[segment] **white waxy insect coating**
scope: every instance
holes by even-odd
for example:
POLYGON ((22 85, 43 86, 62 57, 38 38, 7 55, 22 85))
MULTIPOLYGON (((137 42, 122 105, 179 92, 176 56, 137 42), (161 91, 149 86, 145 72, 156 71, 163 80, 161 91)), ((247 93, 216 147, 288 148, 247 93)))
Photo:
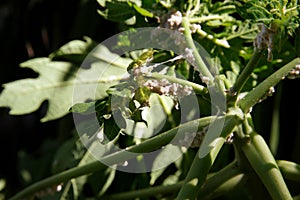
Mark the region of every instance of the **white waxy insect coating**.
POLYGON ((171 28, 172 27, 176 27, 180 26, 180 25, 182 21, 182 15, 180 11, 176 11, 175 13, 171 15, 169 19, 167 20, 169 23, 171 28))
POLYGON ((191 24, 190 27, 191 32, 194 33, 195 33, 199 30, 201 30, 201 28, 200 24, 191 24))

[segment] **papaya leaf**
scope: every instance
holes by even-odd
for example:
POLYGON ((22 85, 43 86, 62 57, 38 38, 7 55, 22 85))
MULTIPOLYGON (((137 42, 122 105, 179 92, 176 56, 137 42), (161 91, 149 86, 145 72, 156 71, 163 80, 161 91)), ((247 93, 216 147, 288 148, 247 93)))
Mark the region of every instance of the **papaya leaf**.
POLYGON ((94 100, 93 102, 83 103, 78 103, 74 105, 70 108, 70 112, 78 113, 82 113, 87 114, 95 112, 95 103, 96 103, 94 100))
POLYGON ((10 83, 4 84, 4 90, 1 94, 0 99, 0 107, 11 107, 10 114, 14 115, 18 115, 25 114, 33 112, 38 109, 43 101, 50 100, 49 105, 48 111, 46 115, 41 121, 46 121, 57 118, 61 117, 67 113, 67 109, 72 105, 70 105, 72 94, 72 83, 70 80, 64 81, 64 76, 67 75, 74 66, 70 63, 66 62, 53 62, 48 58, 37 58, 25 62, 21 64, 21 67, 25 67, 30 68, 39 73, 39 77, 35 79, 31 78, 20 80, 15 81, 10 83))
POLYGON ((70 62, 62 61, 54 61, 49 58, 36 58, 25 62, 20 65, 22 67, 31 69, 40 75, 36 78, 28 78, 4 84, 4 89, 0 96, 0 107, 10 107, 10 114, 15 115, 27 114, 33 112, 39 108, 43 101, 48 101, 49 102, 47 113, 41 120, 43 122, 56 119, 62 117, 68 113, 71 106, 76 103, 84 102, 88 100, 99 99, 103 98, 107 96, 106 90, 111 86, 117 83, 117 77, 121 78, 126 73, 126 69, 131 60, 120 57, 116 54, 111 53, 104 45, 98 45, 96 49, 90 54, 96 58, 88 69, 82 69, 77 65, 70 62), (81 89, 74 91, 74 86, 82 88, 81 89), (87 93, 91 90, 96 91, 91 94, 87 93))
POLYGON ((96 47, 98 43, 90 38, 88 37, 83 37, 85 41, 79 40, 74 40, 64 45, 57 50, 50 54, 49 57, 53 60, 64 60, 69 61, 75 63, 81 64, 87 55, 96 47))

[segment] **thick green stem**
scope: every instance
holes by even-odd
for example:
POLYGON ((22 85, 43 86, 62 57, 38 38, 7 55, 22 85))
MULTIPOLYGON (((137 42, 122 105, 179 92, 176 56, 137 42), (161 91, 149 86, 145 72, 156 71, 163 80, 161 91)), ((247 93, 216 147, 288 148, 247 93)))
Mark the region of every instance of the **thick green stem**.
POLYGON ((197 69, 195 70, 198 70, 202 76, 207 78, 208 83, 212 84, 213 82, 214 77, 213 76, 210 72, 208 67, 203 60, 198 52, 198 50, 195 45, 193 40, 191 31, 190 30, 190 25, 189 20, 187 17, 183 17, 182 20, 182 25, 184 29, 184 33, 186 40, 188 48, 192 49, 194 58, 195 58, 195 64, 197 65, 197 69))
POLYGON ((98 171, 107 167, 107 165, 111 165, 124 162, 125 161, 131 159, 133 154, 129 154, 132 156, 128 158, 128 152, 137 152, 135 153, 144 152, 149 152, 153 150, 157 149, 169 143, 177 133, 179 128, 187 131, 191 128, 194 128, 195 124, 198 124, 199 127, 205 127, 216 117, 206 117, 202 118, 188 122, 177 127, 169 130, 161 134, 149 139, 142 143, 126 148, 126 150, 122 150, 106 156, 101 159, 101 162, 97 161, 91 163, 83 166, 78 166, 47 178, 35 183, 28 187, 23 190, 11 198, 10 200, 18 200, 30 195, 32 195, 37 192, 43 189, 69 180, 80 176, 86 174, 92 173, 98 171), (107 164, 105 165, 101 163, 107 164))
POLYGON ((234 161, 216 173, 205 181, 199 193, 198 198, 201 199, 213 199, 229 192, 237 189, 237 187, 242 187, 244 182, 246 182, 247 178, 247 177, 238 167, 236 161, 234 161))
POLYGON ((62 172, 53 176, 50 177, 37 182, 31 185, 20 192, 11 198, 9 199, 12 200, 19 200, 31 195, 34 196, 35 193, 43 189, 49 187, 53 187, 51 186, 56 185, 73 178, 81 176, 88 173, 92 173, 100 170, 105 168, 107 167, 103 164, 99 162, 94 162, 87 165, 82 166, 73 168, 62 172))
MULTIPOLYGON (((243 184, 247 178, 236 165, 234 161, 221 170, 214 174, 209 178, 207 180, 203 186, 199 194, 199 199, 211 199, 226 193, 235 189, 238 187, 242 186, 242 182, 243 184)), ((111 195, 105 198, 113 200, 122 199, 126 199, 143 198, 169 194, 177 192, 183 185, 184 181, 181 181, 172 185, 168 185, 162 186, 162 185, 144 189, 120 193, 111 195)))
POLYGON ((241 148, 245 154, 253 168, 260 178, 263 183, 267 189, 269 193, 274 200, 288 200, 293 199, 285 183, 281 173, 273 156, 263 138, 259 135, 254 132, 250 136, 250 141, 244 143, 241 148))
MULTIPOLYGON (((219 137, 215 138, 212 142, 207 145, 202 144, 192 164, 185 180, 185 182, 179 193, 177 197, 178 200, 185 199, 190 199, 192 200, 196 198, 206 178, 208 173, 218 154, 225 141, 225 137, 230 133, 231 133, 234 128, 239 122, 239 118, 236 116, 232 116, 226 120, 222 131, 219 137), (206 155, 202 155, 205 148, 210 149, 210 151, 206 155)), ((220 124, 215 123, 217 127, 220 124)))
POLYGON ((293 162, 282 160, 278 161, 277 162, 277 163, 284 177, 289 180, 296 181, 300 182, 300 165, 293 162))
POLYGON ((210 151, 208 155, 203 158, 199 158, 198 153, 194 160, 187 176, 185 180, 185 183, 181 189, 177 197, 178 200, 184 199, 188 199, 192 200, 196 198, 201 187, 205 180, 210 168, 212 165, 221 148, 224 143, 225 139, 223 138, 217 138, 215 143, 215 147, 210 151))
POLYGON ((241 90, 251 75, 251 74, 258 63, 263 54, 261 50, 255 49, 253 54, 250 60, 247 64, 245 68, 244 68, 234 84, 230 89, 229 94, 229 101, 235 101, 241 90))
POLYGON ((151 197, 159 195, 163 195, 173 193, 178 191, 183 184, 183 181, 181 181, 177 183, 172 185, 168 185, 162 186, 162 185, 154 187, 137 190, 128 192, 124 192, 116 194, 111 195, 106 198, 112 200, 123 199, 129 199, 142 198, 151 197))
POLYGON ((300 200, 300 195, 296 195, 298 196, 294 196, 293 199, 294 200, 300 200))
POLYGON ((273 108, 272 120, 270 133, 270 137, 269 144, 271 152, 275 155, 276 155, 278 147, 280 135, 280 105, 282 96, 281 87, 282 89, 281 85, 279 85, 277 91, 276 95, 275 93, 275 98, 273 108))
POLYGON ((274 86, 288 74, 296 65, 300 63, 300 58, 296 58, 281 68, 271 75, 250 92, 242 99, 238 102, 238 104, 244 112, 250 111, 248 110, 257 103, 258 103, 261 98, 268 92, 270 88, 274 86))

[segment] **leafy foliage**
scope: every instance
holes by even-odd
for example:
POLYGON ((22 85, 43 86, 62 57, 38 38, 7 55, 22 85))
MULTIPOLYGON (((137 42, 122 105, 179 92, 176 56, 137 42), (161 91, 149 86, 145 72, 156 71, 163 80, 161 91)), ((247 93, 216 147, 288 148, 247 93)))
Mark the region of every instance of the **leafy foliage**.
MULTIPOLYGON (((107 96, 106 91, 110 85, 114 84, 114 80, 109 81, 106 76, 101 76, 102 80, 97 77, 93 80, 89 79, 85 81, 84 77, 77 82, 76 76, 81 64, 88 53, 95 47, 96 43, 87 38, 87 42, 75 40, 69 43, 50 55, 49 58, 37 58, 24 62, 19 66, 29 68, 40 74, 37 78, 33 78, 15 81, 4 85, 5 88, 0 97, 0 106, 11 107, 10 114, 17 115, 31 113, 39 108, 42 102, 47 100, 49 103, 48 112, 42 120, 43 122, 59 118, 67 114, 70 108, 76 99, 73 99, 73 90, 76 84, 85 85, 97 84, 97 83, 102 81, 106 82, 101 85, 102 89, 96 94, 96 98, 102 98, 107 96)), ((110 52, 104 47, 96 49, 100 51, 95 54, 95 60, 87 73, 94 74, 99 74, 106 69, 107 64, 111 64, 111 73, 116 75, 125 73, 126 64, 128 60, 119 58, 119 60, 114 59, 116 55, 110 53, 110 52), (111 59, 114 63, 110 63, 111 59)), ((80 102, 95 98, 94 96, 86 96, 82 94, 76 94, 76 96, 81 96, 80 102)), ((107 77, 111 74, 107 73, 107 77)))
MULTIPOLYGON (((259 198, 289 199, 300 191, 296 189, 291 193, 286 181, 292 173, 299 175, 299 169, 282 173, 264 139, 257 134, 250 109, 273 94, 272 88, 285 77, 299 78, 299 16, 297 2, 275 1, 226 1, 222 2, 206 1, 163 1, 149 0, 127 1, 115 1, 97 0, 102 9, 97 12, 107 20, 122 24, 122 29, 130 29, 133 33, 137 27, 154 25, 161 29, 166 28, 181 32, 186 41, 177 42, 179 46, 185 44, 185 53, 176 56, 172 51, 148 48, 126 53, 121 57, 88 38, 83 41, 75 40, 63 46, 45 58, 35 58, 20 65, 29 68, 40 74, 37 78, 20 80, 5 84, 0 97, 0 106, 11 107, 10 113, 16 115, 29 113, 37 110, 43 101, 48 101, 49 106, 43 122, 60 118, 70 112, 81 119, 73 137, 65 141, 57 151, 53 159, 53 177, 44 180, 43 184, 56 184, 62 187, 60 192, 55 192, 55 199, 97 199, 101 198, 122 199, 148 198, 163 199, 171 199, 220 198, 259 198), (194 46, 194 41, 199 42, 212 58, 212 65, 207 61, 202 50, 194 46), (123 172, 130 167, 149 173, 132 174, 123 172), (256 193, 255 184, 264 184, 263 190, 256 193), (145 155, 160 149, 149 160, 145 155), (225 102, 226 106, 221 106, 212 97, 225 102), (201 67, 195 67, 190 63, 190 58, 201 67), (234 146, 235 152, 231 146, 222 146, 225 142, 234 146), (97 159, 101 160, 105 164, 100 164, 97 159)), ((14 198, 32 194, 47 199, 50 195, 40 195, 39 191, 42 184, 38 183, 14 198)), ((132 45, 129 37, 120 35, 114 50, 132 45)), ((280 135, 271 135, 276 138, 280 135)))

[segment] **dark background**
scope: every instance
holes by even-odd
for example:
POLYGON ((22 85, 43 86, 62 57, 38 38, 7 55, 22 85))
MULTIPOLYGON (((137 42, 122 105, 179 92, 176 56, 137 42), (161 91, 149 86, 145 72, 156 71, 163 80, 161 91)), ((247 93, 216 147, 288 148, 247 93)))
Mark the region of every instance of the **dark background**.
MULTIPOLYGON (((75 39, 83 39, 83 36, 88 36, 99 42, 100 42, 116 33, 117 29, 116 25, 105 20, 97 13, 98 4, 96 0, 32 0, 0 0, 0 84, 5 83, 19 79, 31 77, 37 77, 37 74, 28 69, 19 68, 19 64, 31 58, 48 56, 53 51, 68 42, 75 39)), ((40 118, 45 114, 47 107, 47 102, 44 102, 38 111, 24 116, 9 116, 9 108, 0 108, 0 178, 6 179, 6 192, 9 196, 25 186, 20 176, 19 165, 20 151, 31 156, 32 162, 41 161, 43 156, 51 155, 64 139, 71 136, 70 130, 72 126, 72 120, 69 115, 62 119, 44 123, 40 123, 40 118), (49 145, 45 145, 45 141, 49 141, 49 145)), ((41 172, 48 167, 41 167, 41 172)), ((32 177, 38 179, 43 177, 32 177)))
MULTIPOLYGON (((84 1, 74 0, 18 0, 10 1, 1 0, 0 7, 0 84, 5 83, 19 79, 38 76, 30 70, 19 68, 19 63, 23 62, 31 58, 47 56, 62 45, 74 39, 82 39, 83 36, 88 36, 99 42, 119 32, 117 25, 104 20, 97 13, 98 4, 96 0, 88 0, 84 1)), ((22 116, 12 116, 8 115, 9 108, 0 108, 0 178, 6 179, 7 183, 6 192, 8 196, 25 187, 18 167, 20 163, 20 151, 31 156, 32 162, 41 161, 43 156, 50 156, 65 138, 71 137, 70 131, 72 126, 72 121, 71 116, 67 116, 62 119, 44 123, 39 122, 40 118, 44 115, 47 108, 47 102, 45 102, 37 112, 22 116), (45 146, 45 141, 49 141, 45 146)), ((290 160, 300 163, 300 147, 297 146, 300 141, 300 115, 299 80, 284 80, 282 84, 281 107, 281 116, 280 129, 281 133, 279 149, 276 158, 290 160)), ((256 126, 258 131, 267 139, 271 124, 271 119, 274 97, 272 97, 255 107, 253 112, 256 126)), ((42 169, 40 170, 47 170, 47 162, 42 169)), ((39 179, 43 177, 35 177, 35 179, 39 179)), ((51 173, 42 173, 43 175, 51 173)))

